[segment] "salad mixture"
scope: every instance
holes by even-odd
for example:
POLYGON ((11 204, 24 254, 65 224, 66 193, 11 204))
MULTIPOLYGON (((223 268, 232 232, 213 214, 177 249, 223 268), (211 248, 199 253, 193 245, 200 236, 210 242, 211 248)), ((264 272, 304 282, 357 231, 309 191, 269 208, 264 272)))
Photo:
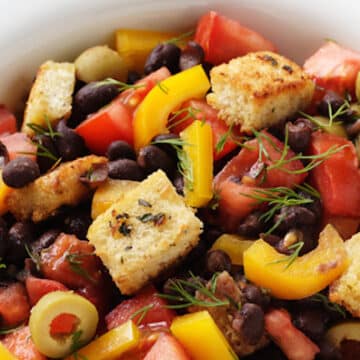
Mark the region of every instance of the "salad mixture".
POLYGON ((103 44, 85 50, 70 64, 50 60, 41 65, 30 91, 22 119, 17 119, 3 104, 0 108, 0 358, 28 360, 62 359, 73 360, 178 360, 279 359, 302 360, 360 359, 360 170, 360 54, 329 40, 301 66, 278 53, 273 42, 235 21, 210 10, 200 18, 195 30, 181 34, 119 28, 115 34, 115 50, 103 44))

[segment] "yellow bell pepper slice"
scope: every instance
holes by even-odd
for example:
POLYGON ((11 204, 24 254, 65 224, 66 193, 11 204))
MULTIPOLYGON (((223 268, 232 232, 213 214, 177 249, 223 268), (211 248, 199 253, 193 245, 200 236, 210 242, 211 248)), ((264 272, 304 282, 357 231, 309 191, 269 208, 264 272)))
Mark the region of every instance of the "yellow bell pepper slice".
POLYGON ((3 360, 17 360, 17 358, 9 352, 5 346, 0 343, 0 359, 3 360))
POLYGON ((310 252, 300 257, 295 258, 293 262, 289 265, 290 257, 279 253, 272 247, 263 240, 258 240, 244 252, 244 269, 246 278, 258 285, 269 290, 273 296, 282 299, 292 300, 305 298, 314 294, 325 288, 342 274, 346 269, 348 265, 348 260, 343 241, 335 229, 332 225, 327 225, 320 235, 318 246, 310 252))
POLYGON ((135 147, 138 151, 142 147, 150 143, 151 139, 157 135, 168 132, 166 127, 168 119, 170 113, 185 101, 194 98, 203 98, 210 87, 210 83, 201 65, 197 65, 187 70, 181 72, 168 78, 161 82, 150 91, 137 109, 134 120, 134 137, 135 147))
POLYGON ((184 185, 185 201, 189 206, 196 207, 201 207, 206 205, 213 197, 212 185, 213 177, 213 149, 212 130, 210 125, 197 120, 196 120, 179 135, 184 142, 183 151, 183 155, 179 162, 182 164, 183 169, 182 169, 185 174, 184 179, 184 185))
POLYGON ((223 234, 216 240, 211 249, 212 250, 221 250, 227 253, 231 260, 232 264, 237 265, 243 265, 243 253, 255 242, 252 240, 247 240, 239 236, 231 234, 223 234))
POLYGON ((84 359, 91 360, 115 360, 117 359, 126 352, 134 348, 138 345, 140 337, 140 333, 136 325, 130 320, 125 323, 107 332, 76 352, 65 359, 68 360, 84 359))
POLYGON ((238 358, 233 351, 225 337, 207 311, 200 311, 175 318, 170 328, 170 329, 173 334, 185 348, 193 360, 233 360, 238 358))
POLYGON ((159 44, 177 36, 179 34, 168 32, 159 32, 142 30, 126 29, 118 29, 115 34, 115 46, 117 51, 126 61, 130 70, 134 70, 142 73, 143 71, 146 60, 151 51, 159 44))

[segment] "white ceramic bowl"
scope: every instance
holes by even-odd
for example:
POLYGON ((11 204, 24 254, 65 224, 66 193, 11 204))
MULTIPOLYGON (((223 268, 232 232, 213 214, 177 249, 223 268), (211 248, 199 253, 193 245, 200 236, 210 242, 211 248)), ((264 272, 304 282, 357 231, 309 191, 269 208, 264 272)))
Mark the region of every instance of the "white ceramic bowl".
POLYGON ((360 2, 356 0, 220 0, 68 0, 0 0, 1 9, 0 18, 0 47, 1 51, 0 72, 1 77, 0 90, 0 103, 5 103, 13 109, 17 108, 23 99, 38 66, 47 59, 62 60, 71 60, 83 49, 92 45, 110 42, 115 28, 126 27, 163 30, 188 29, 194 25, 198 17, 207 10, 212 9, 239 20, 243 24, 255 29, 276 44, 280 52, 292 58, 301 64, 305 58, 321 45, 325 38, 330 38, 360 51, 360 2))

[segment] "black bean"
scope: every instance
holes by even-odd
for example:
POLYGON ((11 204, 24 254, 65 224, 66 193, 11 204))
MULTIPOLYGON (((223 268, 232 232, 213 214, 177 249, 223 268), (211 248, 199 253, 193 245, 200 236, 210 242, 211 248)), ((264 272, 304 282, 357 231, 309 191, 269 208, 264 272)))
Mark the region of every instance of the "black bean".
POLYGON ((116 179, 129 180, 140 181, 144 179, 144 172, 142 168, 138 164, 136 161, 128 159, 120 159, 118 160, 109 162, 108 166, 109 170, 108 176, 111 178, 116 179))
POLYGON ((209 79, 210 77, 210 72, 214 65, 208 62, 204 61, 203 60, 202 66, 205 72, 208 77, 209 79))
POLYGON ((6 146, 0 140, 0 167, 2 168, 7 164, 9 160, 9 155, 6 146))
POLYGON ((35 241, 31 244, 31 248, 32 252, 36 253, 40 253, 40 251, 49 247, 56 239, 61 232, 59 229, 50 229, 45 232, 35 241))
POLYGON ((184 179, 180 172, 177 171, 174 176, 173 183, 177 193, 180 195, 184 195, 184 179))
POLYGON ((86 154, 86 150, 85 143, 82 137, 75 132, 74 130, 69 128, 66 124, 65 120, 61 120, 57 125, 56 130, 60 135, 55 137, 55 142, 58 152, 61 157, 63 161, 70 161, 82 156, 86 154))
POLYGON ((0 257, 2 260, 5 256, 8 246, 8 231, 6 222, 0 217, 0 257))
POLYGON ((292 150, 296 152, 305 152, 310 144, 312 131, 312 127, 309 126, 307 122, 306 122, 301 119, 297 119, 294 123, 289 122, 287 123, 288 137, 288 143, 292 150))
POLYGON ((324 335, 326 330, 327 318, 326 314, 320 309, 306 308, 300 311, 294 316, 293 321, 294 325, 312 339, 317 340, 321 339, 324 335))
POLYGON ((134 150, 127 142, 120 140, 116 140, 111 143, 108 148, 107 151, 106 155, 110 161, 113 161, 119 159, 129 159, 136 160, 136 155, 134 150))
POLYGON ((40 176, 40 170, 38 164, 33 160, 28 157, 20 156, 9 162, 3 169, 2 175, 4 183, 10 187, 16 188, 20 188, 30 183, 40 176))
POLYGON ((54 142, 52 138, 47 135, 42 134, 34 136, 34 141, 38 144, 37 157, 37 162, 39 166, 40 170, 41 173, 45 173, 54 165, 57 160, 56 160, 59 156, 54 142), (43 154, 45 151, 54 156, 55 159, 50 158, 50 157, 43 154))
POLYGON ((244 295, 247 302, 253 303, 258 305, 263 308, 265 308, 270 302, 270 297, 266 294, 258 287, 254 285, 250 284, 247 284, 243 290, 244 295))
POLYGON ((145 74, 149 74, 165 65, 168 68, 170 72, 174 74, 174 73, 178 72, 178 67, 179 59, 181 51, 180 48, 173 44, 169 43, 161 43, 154 48, 148 57, 145 64, 144 71, 145 74))
POLYGON ((23 260, 27 257, 27 252, 25 246, 29 246, 35 239, 34 224, 27 222, 17 222, 9 229, 8 238, 9 245, 7 253, 7 261, 11 263, 17 264, 21 264, 23 260))
POLYGON ((280 240, 281 242, 281 237, 277 235, 274 234, 260 233, 260 238, 264 240, 266 242, 272 246, 275 246, 280 240))
POLYGON ((137 81, 141 79, 141 75, 138 72, 134 71, 129 71, 127 77, 127 81, 125 81, 129 84, 133 84, 137 82, 137 81))
POLYGON ((142 167, 147 174, 150 174, 155 171, 159 169, 163 170, 171 178, 175 170, 175 162, 168 156, 166 152, 165 152, 155 145, 149 145, 140 149, 137 159, 138 164, 142 167))
MULTIPOLYGON (((157 148, 158 147, 165 152, 172 158, 177 159, 177 155, 176 148, 170 144, 168 143, 156 143, 157 148)), ((181 140, 180 139, 178 135, 169 133, 170 134, 162 134, 157 136, 152 139, 153 142, 160 141, 177 140, 181 140)))
POLYGON ((265 324, 264 317, 264 313, 260 306, 250 303, 245 303, 242 308, 233 321, 232 325, 235 330, 240 332, 245 340, 248 344, 253 345, 257 344, 260 340, 264 333, 264 328, 265 324))
POLYGON ((119 93, 118 87, 113 84, 102 84, 98 82, 91 82, 82 87, 74 96, 74 103, 73 105, 77 111, 79 111, 83 116, 84 119, 87 115, 95 112, 112 101, 119 93))
POLYGON ((341 96, 336 93, 332 91, 328 91, 325 95, 320 103, 319 102, 318 109, 319 113, 325 116, 329 117, 329 107, 331 107, 332 114, 334 114, 340 107, 344 105, 345 101, 341 96))
POLYGON ((258 237, 260 233, 265 230, 264 229, 265 225, 263 220, 261 220, 261 212, 256 211, 248 215, 240 224, 238 228, 238 234, 242 236, 249 237, 254 237, 252 238, 258 237))
POLYGON ((199 44, 194 41, 189 41, 186 47, 181 53, 179 60, 179 67, 180 71, 182 71, 188 69, 192 67, 200 64, 203 62, 205 54, 203 49, 199 44))
POLYGON ((221 250, 212 250, 207 253, 206 260, 206 269, 209 273, 213 273, 225 271, 231 272, 231 260, 228 254, 221 250))
POLYGON ((64 222, 64 231, 67 233, 75 235, 77 238, 83 240, 87 238, 87 231, 92 221, 90 214, 86 211, 78 211, 74 210, 72 213, 65 217, 64 222))
POLYGON ((223 231, 219 228, 213 225, 206 224, 203 232, 201 236, 207 242, 208 246, 211 246, 223 233, 223 231))
POLYGON ((346 125, 346 131, 349 137, 353 137, 357 136, 360 132, 360 119, 358 119, 353 123, 349 123, 351 124, 346 125))

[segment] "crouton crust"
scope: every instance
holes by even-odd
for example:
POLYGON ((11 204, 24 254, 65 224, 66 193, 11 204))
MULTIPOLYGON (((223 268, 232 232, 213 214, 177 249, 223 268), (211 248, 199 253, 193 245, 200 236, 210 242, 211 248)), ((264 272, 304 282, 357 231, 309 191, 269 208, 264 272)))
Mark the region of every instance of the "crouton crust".
POLYGON ((95 247, 95 251, 109 271, 115 283, 123 294, 131 295, 140 289, 150 280, 169 268, 190 252, 198 243, 202 225, 201 221, 195 216, 192 210, 186 206, 182 197, 178 195, 170 181, 163 172, 159 170, 151 175, 135 188, 127 193, 107 210, 96 218, 88 230, 88 239, 95 247))
POLYGON ((92 193, 92 189, 80 181, 80 176, 90 170, 94 164, 107 163, 107 158, 93 155, 89 155, 61 165, 52 171, 42 176, 23 188, 11 190, 6 200, 9 210, 17 219, 22 221, 31 219, 32 221, 37 222, 44 220, 51 216, 56 214, 57 209, 64 205, 74 206, 89 197, 92 193))
POLYGON ((210 105, 219 110, 219 116, 229 125, 240 125, 243 132, 250 132, 252 128, 259 130, 276 124, 308 106, 312 98, 315 86, 313 82, 297 64, 282 56, 268 51, 252 53, 232 60, 227 64, 223 64, 215 67, 211 70, 212 93, 207 96, 207 100, 210 105))
POLYGON ((330 300, 343 306, 355 317, 360 317, 360 289, 359 285, 360 273, 360 233, 357 233, 350 239, 345 242, 345 246, 350 262, 349 266, 342 276, 331 285, 329 295, 330 300))
POLYGON ((40 126, 47 127, 47 121, 49 121, 53 127, 60 119, 70 117, 72 106, 72 96, 75 85, 75 66, 71 63, 57 63, 52 61, 48 61, 40 66, 34 83, 31 89, 25 110, 22 131, 31 136, 35 133, 28 125, 31 123, 40 126))

